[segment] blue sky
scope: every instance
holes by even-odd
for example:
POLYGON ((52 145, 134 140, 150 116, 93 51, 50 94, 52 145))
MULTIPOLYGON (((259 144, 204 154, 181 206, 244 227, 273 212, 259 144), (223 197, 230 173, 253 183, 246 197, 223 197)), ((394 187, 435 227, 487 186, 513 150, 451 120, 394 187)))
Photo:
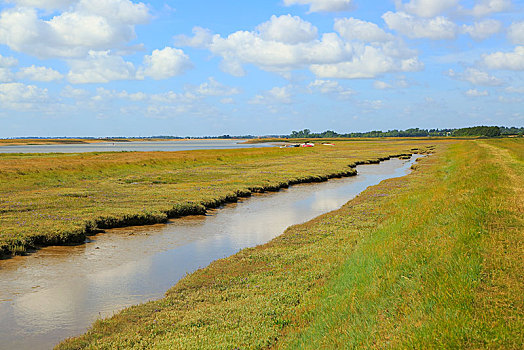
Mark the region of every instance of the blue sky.
POLYGON ((416 128, 440 128, 485 125, 524 126, 524 2, 515 0, 367 0, 161 1, 141 2, 125 0, 3 0, 0 5, 0 137, 33 136, 140 136, 163 135, 191 136, 233 134, 286 134, 306 127, 314 131, 334 130, 340 132, 416 128))

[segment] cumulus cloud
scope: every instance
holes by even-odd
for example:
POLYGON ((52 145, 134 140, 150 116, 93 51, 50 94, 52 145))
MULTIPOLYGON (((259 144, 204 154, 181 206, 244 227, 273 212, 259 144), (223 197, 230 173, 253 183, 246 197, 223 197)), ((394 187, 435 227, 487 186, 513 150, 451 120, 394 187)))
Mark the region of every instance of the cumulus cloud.
POLYGON ((354 40, 358 40, 366 42, 381 42, 393 40, 393 35, 387 33, 376 25, 375 23, 364 21, 353 18, 342 18, 335 20, 334 28, 336 32, 338 32, 342 38, 349 41, 354 40))
POLYGON ((375 89, 383 90, 392 88, 392 86, 386 82, 380 81, 379 82, 378 80, 374 82, 373 85, 375 89))
POLYGON ((448 10, 457 6, 460 0, 412 0, 407 3, 402 3, 401 0, 396 0, 397 5, 397 9, 420 17, 426 17, 426 18, 438 16, 448 10))
POLYGON ((64 12, 47 20, 40 18, 36 9, 28 7, 16 7, 5 10, 0 14, 0 43, 9 46, 12 50, 32 55, 41 58, 57 57, 62 58, 79 58, 84 57, 91 51, 101 51, 123 47, 130 41, 136 37, 134 29, 136 25, 146 23, 150 17, 147 7, 142 3, 134 3, 128 0, 80 0, 64 12))
POLYGON ((385 54, 381 49, 370 46, 361 47, 357 55, 356 53, 351 60, 334 64, 315 64, 311 66, 311 70, 317 77, 326 78, 343 78, 347 79, 366 78, 372 78, 388 72, 405 71, 418 71, 423 69, 423 64, 416 58, 410 58, 398 60, 385 54))
POLYGON ((42 89, 32 85, 27 85, 20 83, 5 83, 0 85, 0 103, 4 109, 21 110, 30 110, 47 101, 48 97, 48 93, 47 89, 42 89))
POLYGON ((225 38, 215 35, 211 44, 210 49, 213 53, 223 57, 228 66, 236 68, 235 65, 239 63, 249 63, 254 64, 266 70, 275 71, 287 70, 304 66, 314 63, 329 62, 336 62, 350 56, 350 52, 346 49, 345 44, 338 36, 333 33, 324 34, 320 40, 315 40, 308 42, 302 42, 294 45, 273 40, 264 40, 258 33, 254 32, 239 31, 232 34, 225 38))
POLYGON ((352 9, 353 5, 352 0, 284 0, 284 4, 287 6, 296 5, 309 5, 309 12, 333 12, 348 11, 352 9))
POLYGON ((213 36, 212 32, 208 29, 203 28, 198 26, 193 28, 192 33, 193 31, 193 36, 189 37, 185 35, 178 35, 174 37, 175 43, 179 46, 183 46, 199 48, 206 48, 211 45, 213 40, 213 36))
POLYGON ((492 19, 488 19, 480 22, 476 22, 471 25, 462 25, 462 32, 470 35, 473 39, 478 40, 483 40, 501 31, 503 27, 501 22, 492 19))
POLYGON ((18 65, 18 61, 13 57, 5 57, 0 54, 0 67, 4 68, 11 67, 18 65))
POLYGON ((481 17, 489 15, 495 13, 507 11, 512 7, 511 0, 481 0, 470 10, 466 11, 467 13, 477 17, 481 17))
POLYGON ((196 90, 197 93, 204 96, 228 96, 238 94, 240 93, 239 89, 233 87, 229 87, 222 84, 212 77, 210 77, 207 82, 202 83, 196 90))
POLYGON ((18 62, 15 58, 11 57, 5 57, 1 55, 0 56, 0 83, 5 83, 10 82, 14 79, 14 75, 10 68, 15 66, 19 63, 18 62))
POLYGON ((521 71, 524 70, 524 46, 517 46, 513 52, 498 52, 486 55, 483 55, 483 62, 485 66, 492 69, 521 71))
POLYGON ((7 0, 8 3, 13 3, 19 6, 26 7, 32 7, 40 9, 50 10, 67 8, 79 0, 7 0))
POLYGON ((285 15, 277 17, 274 14, 269 21, 263 23, 257 27, 257 29, 262 39, 268 41, 274 41, 287 44, 296 44, 310 41, 316 39, 318 35, 318 29, 309 22, 303 20, 297 16, 285 15))
POLYGON ((521 22, 516 22, 512 23, 508 30, 507 34, 510 41, 511 41, 515 44, 520 45, 524 45, 524 21, 519 21, 521 22))
POLYGON ((256 95, 256 96, 248 102, 251 104, 265 104, 269 105, 280 104, 288 104, 292 103, 291 86, 287 86, 279 87, 275 87, 261 94, 256 95))
POLYGON ((75 88, 69 85, 67 85, 60 93, 61 97, 76 99, 80 99, 84 98, 90 94, 87 90, 75 88))
POLYGON ((252 64, 264 70, 283 73, 296 69, 308 68, 319 77, 328 78, 349 78, 372 77, 389 72, 421 70, 422 65, 418 60, 414 51, 407 49, 402 41, 385 32, 373 23, 352 19, 339 19, 335 24, 335 29, 340 33, 325 33, 318 37, 317 28, 300 18, 288 15, 278 17, 274 16, 268 21, 260 25, 253 31, 238 31, 224 37, 217 34, 213 35, 203 29, 193 30, 201 38, 193 42, 192 38, 182 37, 178 42, 195 43, 207 43, 206 47, 214 54, 223 58, 221 65, 222 70, 237 76, 245 75, 243 65, 252 64), (366 43, 369 39, 374 42, 366 43))
POLYGON ((511 93, 524 94, 524 86, 519 87, 511 86, 505 89, 506 92, 511 93))
POLYGON ((311 92, 317 91, 323 94, 328 94, 337 96, 338 98, 345 99, 356 93, 351 89, 345 88, 340 85, 337 81, 329 80, 325 80, 317 79, 309 84, 308 86, 311 92))
POLYGON ((188 69, 192 68, 192 64, 189 58, 182 50, 170 47, 166 47, 161 50, 154 50, 151 55, 145 56, 144 61, 144 67, 139 70, 138 75, 139 78, 150 77, 157 80, 170 78, 184 73, 188 69))
POLYGON ((33 66, 21 68, 17 74, 18 77, 22 79, 27 79, 35 81, 45 82, 49 82, 62 79, 63 75, 59 72, 50 68, 46 67, 31 65, 33 66))
POLYGON ((106 83, 115 80, 123 80, 134 79, 135 75, 135 66, 130 62, 126 62, 121 56, 112 55, 110 51, 90 51, 87 58, 85 59, 70 60, 69 62, 71 69, 67 76, 68 80, 73 84, 96 83, 106 83))
POLYGON ((396 12, 396 13, 389 11, 382 16, 382 17, 390 29, 394 30, 410 38, 426 38, 435 40, 454 39, 457 34, 457 25, 445 17, 440 16, 428 19, 426 18, 419 18, 403 12, 396 12))
POLYGON ((488 96, 489 94, 487 90, 481 91, 480 91, 476 89, 471 89, 467 91, 464 93, 468 96, 473 97, 477 97, 488 96))
POLYGON ((4 68, 0 67, 0 83, 3 83, 12 82, 14 78, 14 74, 12 72, 9 68, 4 68))
POLYGON ((469 82, 474 85, 495 86, 503 85, 503 81, 493 76, 488 73, 475 68, 467 68, 464 72, 460 73, 456 72, 451 68, 447 73, 448 76, 455 79, 469 82))

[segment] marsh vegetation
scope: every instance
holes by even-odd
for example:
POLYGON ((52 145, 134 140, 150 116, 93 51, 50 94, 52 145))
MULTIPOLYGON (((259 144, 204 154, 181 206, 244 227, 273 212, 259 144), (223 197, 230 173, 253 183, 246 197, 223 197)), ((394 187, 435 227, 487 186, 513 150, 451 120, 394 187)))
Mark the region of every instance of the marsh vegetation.
POLYGON ((294 226, 268 244, 245 250, 231 257, 218 261, 186 277, 166 293, 165 298, 127 309, 109 319, 97 321, 88 333, 60 344, 58 349, 97 348, 210 348, 219 349, 242 348, 335 348, 339 347, 392 348, 520 348, 524 340, 522 335, 523 293, 523 265, 522 244, 523 220, 524 144, 519 140, 495 140, 491 141, 465 141, 438 146, 436 154, 419 162, 416 172, 406 177, 388 180, 370 188, 340 209, 301 225, 294 226))
POLYGON ((87 236, 108 228, 166 222, 170 218, 191 214, 203 214, 207 208, 213 208, 254 192, 274 191, 295 183, 324 181, 331 177, 354 175, 354 165, 409 153, 415 148, 430 146, 432 142, 397 141, 360 143, 342 142, 331 148, 289 149, 210 150, 179 152, 126 152, 71 154, 0 154, 0 226, 0 255, 22 254, 28 250, 41 246, 83 242, 87 236))

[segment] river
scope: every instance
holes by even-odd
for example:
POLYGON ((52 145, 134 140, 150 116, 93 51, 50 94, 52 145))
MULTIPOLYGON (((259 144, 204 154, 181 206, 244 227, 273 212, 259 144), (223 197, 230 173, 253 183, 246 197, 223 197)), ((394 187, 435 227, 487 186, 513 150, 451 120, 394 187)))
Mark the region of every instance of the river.
POLYGON ((162 297, 164 292, 185 275, 218 259, 229 256, 244 248, 262 244, 281 234, 289 226, 307 221, 321 214, 337 209, 368 187, 386 179, 407 175, 418 154, 410 160, 391 159, 378 164, 357 166, 358 176, 332 180, 322 183, 296 185, 275 193, 258 194, 209 212, 204 216, 194 216, 172 220, 167 224, 109 230, 105 233, 92 237, 90 243, 72 247, 47 247, 31 255, 0 261, 0 349, 48 349, 65 338, 85 332, 91 323, 100 317, 106 317, 128 306, 162 297))

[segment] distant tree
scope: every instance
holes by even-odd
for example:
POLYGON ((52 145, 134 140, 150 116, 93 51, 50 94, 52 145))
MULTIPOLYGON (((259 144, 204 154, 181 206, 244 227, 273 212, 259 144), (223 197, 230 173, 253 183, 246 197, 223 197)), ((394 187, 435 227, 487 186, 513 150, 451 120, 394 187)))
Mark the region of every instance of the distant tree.
POLYGON ((463 128, 455 130, 453 134, 455 136, 475 136, 492 137, 496 137, 501 135, 501 131, 499 127, 497 126, 477 126, 475 127, 463 128))

